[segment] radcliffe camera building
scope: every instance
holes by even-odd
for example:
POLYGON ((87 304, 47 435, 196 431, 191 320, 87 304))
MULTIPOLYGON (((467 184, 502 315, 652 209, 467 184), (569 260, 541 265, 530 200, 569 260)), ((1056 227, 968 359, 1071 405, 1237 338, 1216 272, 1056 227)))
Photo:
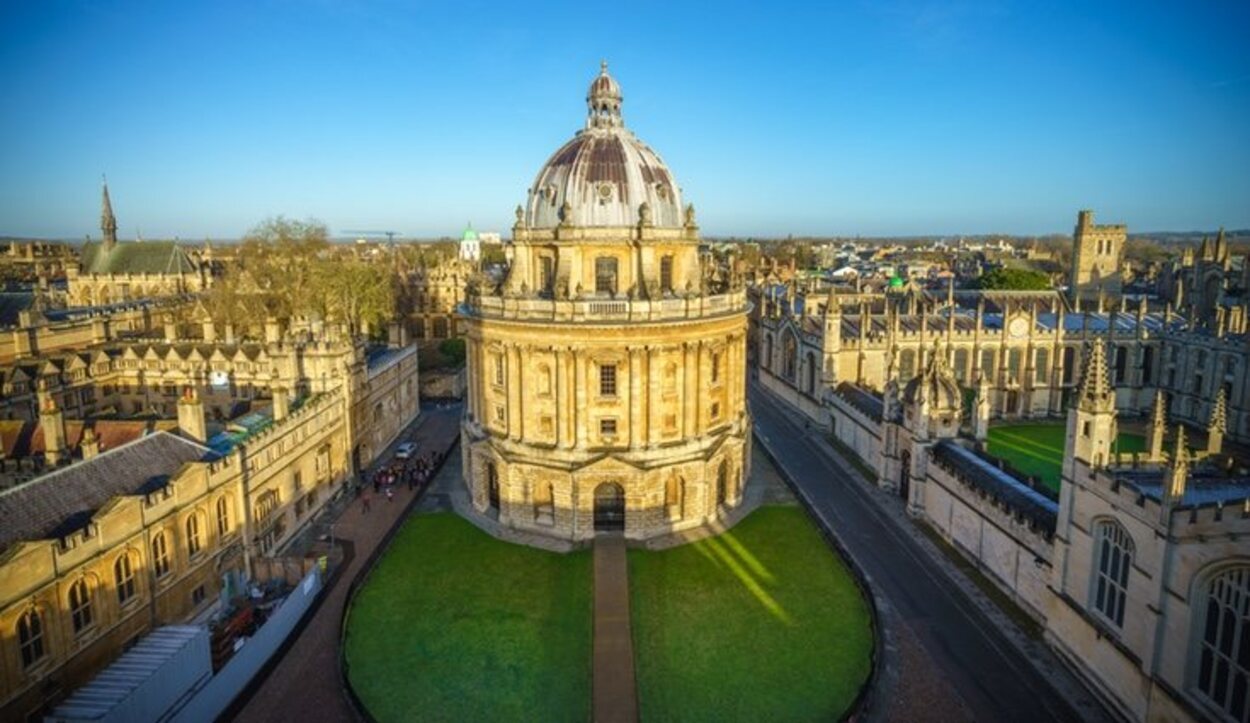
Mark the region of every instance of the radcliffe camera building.
POLYGON ((623 96, 605 66, 589 87, 586 127, 553 154, 539 171, 513 227, 512 263, 503 279, 481 279, 471 291, 464 313, 470 386, 462 436, 465 481, 476 513, 495 521, 503 530, 570 541, 586 540, 605 529, 623 529, 627 539, 643 539, 719 520, 739 504, 748 456, 750 422, 745 399, 745 291, 703 267, 693 206, 682 206, 680 186, 660 157, 625 127, 621 111, 623 96))

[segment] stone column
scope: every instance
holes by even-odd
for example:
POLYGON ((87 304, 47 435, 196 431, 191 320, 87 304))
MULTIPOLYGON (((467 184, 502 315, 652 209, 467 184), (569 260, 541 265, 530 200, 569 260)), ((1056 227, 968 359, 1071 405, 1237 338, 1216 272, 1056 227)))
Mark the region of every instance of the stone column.
POLYGON ((697 345, 692 342, 686 342, 682 348, 683 359, 682 372, 683 392, 682 396, 683 428, 683 437, 689 437, 696 434, 697 416, 697 345))
POLYGON ((587 366, 585 351, 580 348, 575 348, 573 355, 573 362, 575 379, 574 384, 574 399, 573 412, 576 442, 577 446, 584 448, 587 444, 589 416, 587 409, 590 399, 587 388, 587 366))
POLYGON ((507 431, 509 438, 515 441, 519 441, 522 435, 522 406, 521 383, 520 354, 519 347, 515 344, 511 344, 506 347, 505 354, 506 365, 505 376, 508 411, 507 420, 507 431))
POLYGON ((642 407, 644 372, 641 360, 643 350, 637 347, 633 347, 628 350, 629 354, 628 368, 630 377, 629 390, 629 438, 631 447, 637 447, 645 444, 646 425, 644 420, 642 407))

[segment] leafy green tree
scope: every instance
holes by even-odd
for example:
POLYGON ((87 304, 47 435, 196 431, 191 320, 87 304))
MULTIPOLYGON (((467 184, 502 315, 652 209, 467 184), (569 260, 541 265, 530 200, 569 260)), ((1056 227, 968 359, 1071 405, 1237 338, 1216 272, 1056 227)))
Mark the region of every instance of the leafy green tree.
POLYGON ((1003 268, 997 268, 983 274, 978 281, 978 288, 985 290, 1045 290, 1053 288, 1049 278, 1046 274, 1040 272, 1021 269, 1003 268))

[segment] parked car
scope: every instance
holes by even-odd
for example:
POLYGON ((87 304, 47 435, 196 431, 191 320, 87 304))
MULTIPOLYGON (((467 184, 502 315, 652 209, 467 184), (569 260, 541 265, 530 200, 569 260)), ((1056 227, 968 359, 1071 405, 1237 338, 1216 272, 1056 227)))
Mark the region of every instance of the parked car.
POLYGON ((396 451, 395 458, 401 460, 407 460, 412 456, 416 449, 416 445, 411 442, 406 442, 398 446, 396 451))

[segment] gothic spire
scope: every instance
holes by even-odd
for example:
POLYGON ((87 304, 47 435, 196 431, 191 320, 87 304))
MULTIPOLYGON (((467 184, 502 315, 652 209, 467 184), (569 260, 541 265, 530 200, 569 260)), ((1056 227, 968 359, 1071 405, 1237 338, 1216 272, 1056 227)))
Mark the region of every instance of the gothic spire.
POLYGON ((1151 416, 1148 434, 1150 460, 1162 460, 1164 438, 1166 431, 1166 398, 1163 391, 1159 390, 1156 394, 1151 416))
POLYGON ((1108 378, 1104 346, 1100 341, 1092 344, 1081 381, 1079 403, 1080 408, 1086 411, 1114 411, 1114 390, 1109 383, 1108 378))
POLYGON ((1183 425, 1178 425, 1173 456, 1164 475, 1164 485, 1165 515, 1167 507, 1182 502, 1186 489, 1189 470, 1185 431, 1183 425))
POLYGON ((111 250, 117 242, 117 222, 113 213, 107 184, 107 180, 103 180, 102 199, 101 228, 105 250, 111 250))
POLYGON ((1208 452, 1213 455, 1219 454, 1222 450, 1222 442, 1227 429, 1226 397, 1224 387, 1220 386, 1212 406, 1211 414, 1207 429, 1208 439, 1208 452))

